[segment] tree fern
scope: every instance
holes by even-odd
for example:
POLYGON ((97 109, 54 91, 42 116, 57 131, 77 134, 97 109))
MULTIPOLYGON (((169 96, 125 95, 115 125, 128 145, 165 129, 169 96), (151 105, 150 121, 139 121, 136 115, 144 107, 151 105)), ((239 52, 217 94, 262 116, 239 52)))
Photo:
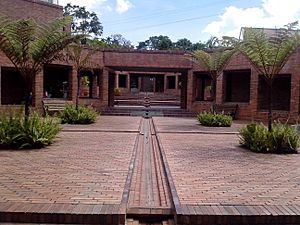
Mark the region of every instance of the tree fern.
POLYGON ((194 63, 204 67, 207 70, 211 77, 213 81, 212 86, 212 90, 214 94, 214 101, 215 99, 215 95, 216 91, 215 89, 217 77, 222 73, 223 69, 226 65, 235 51, 235 48, 220 47, 216 49, 215 49, 211 52, 207 52, 202 50, 198 50, 193 53, 190 54, 188 58, 194 62, 194 63))
POLYGON ((27 93, 25 104, 25 119, 29 114, 29 97, 32 90, 32 85, 35 75, 42 70, 44 64, 48 64, 55 60, 60 58, 61 54, 60 53, 63 49, 71 43, 77 42, 83 36, 76 35, 72 35, 69 33, 63 31, 63 27, 67 26, 71 22, 71 18, 59 18, 47 24, 39 24, 32 19, 23 19, 14 21, 0 15, 0 49, 20 72, 24 79, 26 84, 26 95, 27 93))
POLYGON ((242 53, 249 58, 254 67, 258 72, 260 74, 264 76, 266 80, 269 87, 269 98, 268 127, 270 132, 272 129, 272 88, 273 78, 278 75, 286 63, 290 56, 295 50, 299 44, 299 36, 298 32, 294 28, 299 23, 295 22, 290 24, 288 24, 285 28, 277 29, 273 35, 269 36, 261 29, 257 29, 249 28, 245 29, 244 40, 240 43, 239 48, 242 53))
POLYGON ((84 49, 82 45, 78 44, 72 44, 67 48, 66 53, 66 60, 73 65, 76 71, 77 75, 77 86, 76 105, 76 110, 78 110, 79 98, 80 92, 80 75, 81 71, 86 70, 94 71, 92 70, 98 65, 93 65, 91 59, 96 50, 97 49, 84 49))

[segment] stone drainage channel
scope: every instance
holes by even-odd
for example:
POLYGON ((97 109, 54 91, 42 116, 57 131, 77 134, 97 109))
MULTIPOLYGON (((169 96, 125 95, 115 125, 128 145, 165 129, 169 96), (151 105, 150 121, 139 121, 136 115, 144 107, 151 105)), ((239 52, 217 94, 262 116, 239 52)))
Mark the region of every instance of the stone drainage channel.
POLYGON ((161 224, 165 225, 170 224, 174 224, 174 216, 175 212, 168 180, 166 173, 166 166, 163 161, 163 154, 156 134, 156 130, 152 118, 146 117, 142 118, 138 135, 135 146, 135 156, 131 174, 131 180, 127 208, 127 225, 142 224, 161 224))

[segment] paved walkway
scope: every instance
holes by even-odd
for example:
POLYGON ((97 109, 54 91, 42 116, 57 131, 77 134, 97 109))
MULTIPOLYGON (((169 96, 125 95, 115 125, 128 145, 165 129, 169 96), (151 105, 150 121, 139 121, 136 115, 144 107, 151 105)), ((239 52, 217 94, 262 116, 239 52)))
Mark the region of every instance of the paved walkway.
POLYGON ((172 210, 172 200, 169 191, 167 178, 165 173, 163 164, 152 120, 150 119, 143 119, 142 122, 140 132, 135 150, 136 152, 136 156, 131 185, 127 212, 130 214, 171 214, 172 210))
POLYGON ((152 218, 146 223, 173 224, 173 213, 178 224, 300 224, 300 154, 284 155, 255 154, 239 147, 237 132, 244 124, 243 122, 234 123, 231 128, 209 128, 200 126, 194 118, 174 118, 156 117, 152 119, 143 119, 139 117, 119 117, 101 116, 94 125, 64 125, 59 138, 53 145, 45 149, 29 151, 0 151, 0 221, 30 222, 79 223, 125 224, 126 213, 132 217, 127 220, 127 224, 137 224, 141 221, 152 218))
MULTIPOLYGON (((9 212, 21 212, 25 211, 43 213, 88 214, 120 214, 125 215, 127 200, 123 195, 124 187, 127 180, 128 169, 131 161, 135 140, 139 130, 140 118, 136 117, 120 118, 122 117, 100 117, 96 124, 94 124, 89 127, 85 125, 74 126, 64 125, 63 131, 55 143, 51 146, 45 149, 28 151, 29 150, 13 151, 0 151, 0 211, 9 212)), ((75 218, 70 221, 79 220, 75 218)))

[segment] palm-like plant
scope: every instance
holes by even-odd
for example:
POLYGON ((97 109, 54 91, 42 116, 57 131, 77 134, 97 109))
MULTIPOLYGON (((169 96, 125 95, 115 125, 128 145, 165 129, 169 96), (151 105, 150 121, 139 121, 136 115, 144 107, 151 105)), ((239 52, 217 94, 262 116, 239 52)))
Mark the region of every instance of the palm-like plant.
POLYGON ((49 64, 55 60, 60 59, 62 55, 61 50, 62 50, 71 43, 76 42, 83 37, 79 35, 72 35, 69 33, 63 31, 63 27, 70 25, 71 19, 67 17, 57 19, 47 24, 39 25, 32 19, 23 19, 14 21, 2 16, 0 18, 0 49, 14 65, 24 79, 26 85, 25 90, 26 95, 25 98, 25 119, 27 120, 29 113, 29 108, 34 78, 42 69, 45 64, 49 64))
POLYGON ((258 29, 248 28, 244 31, 244 40, 240 43, 239 48, 242 53, 247 57, 248 57, 254 67, 261 76, 262 74, 267 83, 268 87, 268 130, 272 132, 272 86, 274 77, 278 75, 286 63, 289 57, 295 50, 299 44, 299 36, 297 32, 293 29, 297 24, 297 22, 287 25, 285 28, 279 29, 271 37, 266 34, 262 29, 258 29))
POLYGON ((189 58, 190 59, 195 63, 199 65, 204 67, 208 72, 212 79, 212 82, 211 89, 213 93, 213 98, 215 102, 216 94, 216 81, 219 75, 222 73, 223 69, 226 65, 235 51, 235 48, 219 47, 209 52, 201 50, 198 50, 192 53, 191 54, 189 58))
POLYGON ((77 84, 76 103, 76 110, 78 111, 79 100, 80 94, 80 75, 83 70, 88 70, 92 71, 94 66, 91 61, 91 58, 95 52, 95 49, 84 49, 82 45, 78 44, 71 44, 67 49, 67 56, 66 60, 73 65, 76 71, 77 75, 77 84))

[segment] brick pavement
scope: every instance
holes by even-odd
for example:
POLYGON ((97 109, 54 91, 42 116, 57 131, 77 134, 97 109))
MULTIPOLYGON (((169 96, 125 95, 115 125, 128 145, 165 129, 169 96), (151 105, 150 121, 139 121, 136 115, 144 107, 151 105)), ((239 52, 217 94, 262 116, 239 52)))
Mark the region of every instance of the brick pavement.
MULTIPOLYGON (((176 211, 175 222, 181 224, 300 224, 300 155, 273 155, 252 153, 238 146, 237 130, 243 126, 243 122, 235 122, 231 128, 206 128, 199 125, 196 119, 188 118, 153 118, 155 126, 142 124, 140 117, 100 117, 96 124, 89 126, 75 126, 65 125, 57 141, 47 149, 28 151, 0 151, 0 220, 5 221, 25 222, 54 223, 64 222, 73 223, 125 224, 126 203, 133 206, 134 211, 127 211, 131 215, 139 210, 134 207, 142 208, 149 207, 149 214, 142 210, 142 221, 157 209, 161 210, 160 206, 164 206, 163 199, 158 200, 157 194, 170 193, 176 211), (147 180, 147 176, 151 177, 152 181, 147 180), (8 216, 6 212, 13 212, 8 216)), ((167 217, 160 217, 161 221, 173 220, 169 213, 167 217)), ((134 225, 141 217, 131 220, 134 225)))
POLYGON ((234 121, 231 127, 209 127, 201 126, 197 120, 196 118, 191 117, 187 118, 169 117, 154 117, 153 119, 156 125, 158 132, 179 133, 237 133, 238 130, 243 127, 246 123, 245 121, 234 121))
POLYGON ((176 224, 183 225, 191 224, 196 225, 219 224, 236 225, 247 224, 300 224, 300 154, 284 155, 258 154, 239 147, 237 132, 245 123, 236 120, 231 128, 209 128, 198 125, 197 120, 190 118, 155 118, 160 145, 163 149, 165 163, 172 195, 176 210, 176 224))
POLYGON ((10 202, 39 203, 100 204, 98 203, 113 204, 120 203, 125 182, 127 175, 129 163, 131 157, 135 134, 113 133, 66 133, 62 132, 58 141, 52 146, 43 150, 23 151, 0 151, 0 172, 1 176, 0 181, 0 203, 10 202))
POLYGON ((96 123, 92 124, 84 125, 66 125, 68 124, 63 125, 63 130, 66 131, 90 132, 92 131, 107 132, 111 131, 112 132, 138 132, 140 124, 140 118, 138 117, 122 116, 100 116, 99 118, 98 116, 96 123))
POLYGON ((118 217, 119 213, 125 215, 126 201, 124 207, 124 189, 132 156, 133 148, 140 122, 140 118, 124 118, 100 117, 97 122, 90 127, 83 125, 65 126, 54 144, 44 149, 38 150, 18 150, 12 151, 0 150, 0 221, 10 221, 13 217, 13 221, 21 221, 25 218, 28 223, 33 219, 37 222, 60 222, 62 214, 66 214, 65 219, 70 223, 85 221, 107 224, 119 224, 125 221, 125 216, 118 217), (23 212, 32 212, 32 218, 23 216, 23 212))
POLYGON ((173 134, 161 133, 160 135, 171 171, 172 175, 181 204, 206 204, 249 205, 300 205, 300 155, 296 154, 290 155, 279 155, 257 154, 238 147, 238 137, 234 135, 189 134, 173 134))

